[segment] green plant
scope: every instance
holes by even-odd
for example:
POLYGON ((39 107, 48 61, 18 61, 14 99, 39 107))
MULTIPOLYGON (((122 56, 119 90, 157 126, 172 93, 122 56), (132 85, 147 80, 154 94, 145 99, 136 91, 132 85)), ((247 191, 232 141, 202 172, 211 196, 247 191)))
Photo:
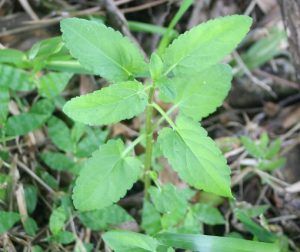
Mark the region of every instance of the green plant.
POLYGON ((247 160, 251 162, 252 166, 256 167, 261 170, 266 171, 272 171, 281 167, 285 164, 285 158, 280 157, 280 153, 282 142, 279 137, 273 141, 270 141, 268 134, 264 132, 259 139, 255 141, 250 138, 246 136, 241 136, 241 141, 249 155, 255 159, 247 160))
MULTIPOLYGON (((181 35, 169 46, 170 41, 179 34, 172 29, 193 2, 185 0, 167 29, 140 23, 128 23, 132 29, 164 34, 156 53, 152 54, 149 61, 145 59, 135 45, 127 38, 95 19, 91 21, 76 18, 66 19, 61 22, 62 36, 40 41, 26 52, 9 49, 0 50, 0 130, 2 143, 31 132, 43 126, 53 145, 48 146, 38 156, 35 172, 37 177, 52 194, 53 201, 49 223, 49 234, 46 240, 57 250, 61 245, 76 242, 75 251, 91 251, 93 246, 80 240, 69 226, 75 217, 84 226, 94 231, 109 231, 102 236, 105 244, 117 251, 172 251, 177 248, 202 251, 208 245, 217 252, 221 247, 226 251, 237 251, 242 245, 251 251, 250 243, 260 251, 277 251, 277 246, 273 244, 254 242, 231 238, 200 235, 204 232, 204 226, 223 225, 227 222, 217 208, 224 200, 222 196, 228 197, 233 201, 230 185, 230 169, 220 151, 198 122, 213 112, 219 107, 229 91, 232 77, 231 68, 219 62, 237 46, 247 33, 251 24, 250 17, 236 15, 216 19, 200 25, 181 35), (116 203, 139 180, 143 182, 145 195, 141 215, 141 228, 145 234, 129 232, 111 231, 129 222, 137 224, 135 219, 116 203), (74 98, 66 104, 62 92, 75 72, 99 75, 108 81, 109 85, 93 93, 74 98), (131 142, 125 144, 121 138, 107 140, 110 130, 104 127, 139 115, 143 124, 138 137, 131 142), (166 157, 181 179, 193 188, 180 189, 171 183, 162 184, 158 178, 160 166, 156 159, 162 156, 166 157), (9 116, 8 103, 11 98, 16 102, 21 114, 9 116), (60 179, 66 173, 72 182, 72 176, 78 176, 75 184, 61 185, 60 179), (39 95, 31 102, 17 94, 24 91, 39 95), (145 153, 139 156, 133 152, 138 144, 145 146, 145 153), (166 112, 159 104, 173 104, 166 112), (62 109, 73 121, 66 118, 58 111, 62 109), (74 210, 70 195, 74 186, 73 195, 74 210), (201 199, 195 200, 200 191, 201 199)), ((30 236, 35 236, 39 225, 30 216, 23 222, 24 217, 14 212, 0 212, 0 232, 4 233, 21 220, 25 231, 30 236)), ((29 216, 33 213, 42 194, 37 187, 26 182, 24 195, 29 216)), ((9 175, 0 174, 0 183, 9 187, 0 187, 0 202, 4 201, 11 183, 9 175)), ((268 238, 273 236, 258 226, 248 231, 258 238, 257 232, 261 232, 268 238)), ((9 157, 1 150, 1 160, 10 171, 9 157)), ((252 221, 239 214, 239 220, 246 225, 252 221)), ((276 239, 259 239, 265 242, 272 242, 276 239)), ((43 251, 38 245, 35 251, 43 251)))
POLYGON ((145 188, 145 195, 148 199, 148 190, 150 186, 150 179, 153 143, 153 132, 158 129, 160 122, 153 124, 153 109, 157 110, 172 128, 159 129, 158 143, 164 155, 181 178, 195 188, 225 196, 232 197, 230 186, 230 171, 225 159, 213 141, 208 137, 206 131, 196 122, 214 111, 220 105, 227 94, 230 87, 231 77, 230 67, 218 62, 235 48, 246 34, 251 24, 251 18, 235 15, 214 20, 198 26, 177 38, 164 52, 161 57, 155 53, 151 55, 149 64, 146 63, 141 54, 135 45, 119 33, 99 23, 74 18, 62 20, 61 25, 64 41, 72 56, 78 59, 81 65, 85 67, 90 71, 103 77, 113 84, 93 93, 71 99, 62 110, 75 121, 91 125, 105 125, 131 118, 145 111, 145 132, 126 148, 121 140, 111 140, 106 144, 100 147, 86 163, 76 182, 73 195, 73 201, 78 210, 92 210, 107 207, 120 199, 139 177, 143 177, 145 188), (165 112, 153 98, 157 89, 160 93, 161 100, 173 103, 172 111, 179 106, 180 113, 175 123, 170 117, 169 112, 165 112), (129 155, 135 145, 141 142, 145 137, 146 145, 143 171, 140 159, 129 155), (144 76, 148 77, 145 86, 135 78, 144 76))
MULTIPOLYGON (((85 163, 76 181, 73 192, 73 203, 79 211, 91 211, 104 216, 107 209, 124 196, 137 180, 143 180, 145 196, 142 217, 142 228, 150 235, 154 236, 162 230, 190 233, 200 233, 201 222, 211 225, 224 223, 224 219, 217 210, 208 203, 189 204, 189 200, 195 193, 190 189, 180 190, 171 184, 161 185, 154 167, 156 167, 156 156, 162 155, 166 157, 181 179, 196 189, 231 198, 230 179, 230 170, 221 152, 198 121, 215 111, 221 104, 229 90, 232 77, 230 66, 218 63, 237 46, 247 33, 251 24, 251 18, 244 16, 234 15, 213 20, 193 28, 173 41, 170 46, 162 45, 159 52, 151 55, 149 63, 145 60, 139 50, 128 38, 98 22, 74 18, 66 19, 61 22, 62 38, 71 54, 87 71, 105 78, 110 85, 92 93, 71 99, 62 109, 74 121, 90 125, 109 125, 144 113, 145 126, 138 137, 126 146, 121 139, 112 139, 99 147, 85 163), (146 153, 140 157, 131 154, 137 144, 144 144, 146 153), (167 111, 162 110, 159 100, 174 105, 167 111), (161 114, 161 118, 154 122, 154 110, 161 114), (179 108, 179 114, 174 122, 172 113, 179 108), (160 127, 165 120, 171 127, 160 127), (155 141, 154 134, 157 130, 159 138, 155 141), (141 77, 145 79, 144 85, 140 81, 141 77), (152 186, 151 180, 157 186, 152 186)), ((155 251, 159 248, 172 251, 171 244, 164 244, 161 239, 129 232, 108 232, 103 237, 109 246, 116 250, 155 251)), ((274 248, 273 245, 263 244, 260 250, 274 248)), ((117 220, 98 224, 105 226, 117 220)), ((187 7, 191 4, 187 1, 187 7)))

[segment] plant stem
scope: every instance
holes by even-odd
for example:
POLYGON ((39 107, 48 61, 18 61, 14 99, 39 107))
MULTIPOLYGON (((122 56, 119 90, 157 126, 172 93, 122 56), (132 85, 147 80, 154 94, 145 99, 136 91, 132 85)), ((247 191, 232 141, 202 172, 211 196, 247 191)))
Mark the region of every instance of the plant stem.
POLYGON ((152 122, 153 110, 153 106, 151 105, 153 98, 155 89, 153 83, 149 91, 148 100, 148 104, 146 110, 146 147, 144 165, 145 172, 144 175, 144 187, 145 199, 149 199, 148 190, 151 184, 151 180, 149 174, 148 174, 151 169, 152 154, 153 140, 153 127, 152 122))
POLYGON ((176 127, 176 126, 172 120, 168 115, 158 104, 154 103, 150 104, 158 111, 169 124, 174 130, 176 127))

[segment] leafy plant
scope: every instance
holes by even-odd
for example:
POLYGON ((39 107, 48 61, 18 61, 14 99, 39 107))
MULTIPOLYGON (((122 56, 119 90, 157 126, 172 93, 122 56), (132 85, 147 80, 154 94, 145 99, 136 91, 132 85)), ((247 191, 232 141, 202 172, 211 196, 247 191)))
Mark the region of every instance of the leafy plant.
MULTIPOLYGON (((94 231, 108 231, 103 236, 105 244, 116 251, 172 251, 176 248, 204 251, 209 247, 213 250, 233 251, 243 246, 261 251, 276 251, 276 245, 230 238, 201 235, 205 226, 224 225, 226 221, 217 207, 223 200, 221 196, 233 199, 230 184, 230 169, 220 150, 198 121, 213 113, 222 103, 230 88, 232 77, 230 66, 219 62, 228 54, 235 49, 248 32, 252 20, 246 16, 236 15, 219 18, 202 24, 179 36, 173 29, 178 21, 192 4, 192 0, 185 0, 167 29, 140 23, 128 22, 132 29, 164 34, 156 52, 147 60, 132 41, 95 19, 91 21, 70 17, 61 22, 62 37, 56 37, 38 42, 29 51, 25 52, 10 49, 0 50, 0 118, 2 142, 28 133, 44 126, 53 145, 38 155, 38 162, 50 170, 37 166, 35 172, 38 179, 55 192, 55 199, 49 221, 50 235, 46 241, 58 245, 76 242, 75 251, 91 251, 91 244, 79 241, 75 233, 68 231, 69 222, 76 218, 85 226, 94 231), (121 231, 110 231, 135 220, 117 203, 138 180, 143 182, 145 195, 141 215, 141 227, 145 234, 121 231), (71 99, 67 103, 61 94, 75 73, 86 73, 100 76, 108 80, 108 85, 92 93, 71 99), (124 143, 121 138, 108 140, 109 129, 102 127, 130 119, 138 115, 143 123, 139 136, 130 143, 124 143), (161 156, 165 157, 182 180, 193 188, 180 189, 171 183, 161 184, 158 178, 159 164, 156 159, 161 156), (55 178, 53 174, 67 173, 77 177, 76 182, 69 187, 61 189, 60 180, 55 178), (17 96, 19 92, 35 92, 40 98, 29 102, 17 96), (21 114, 9 116, 8 104, 11 97, 17 104, 21 114), (138 144, 145 146, 145 153, 138 156, 134 151, 138 144), (62 109, 72 120, 66 120, 56 108, 62 109), (162 108, 161 103, 168 103, 172 106, 166 111, 162 108), (195 199, 198 190, 203 190, 200 201, 195 199), (75 212, 69 194, 72 187, 75 212), (155 112, 162 116, 154 121, 155 112)), ((238 215, 241 222, 251 227, 249 231, 262 242, 273 242, 273 236, 244 216, 244 211, 238 215), (261 233, 271 239, 260 239, 261 233)), ((25 186, 25 197, 28 214, 32 214, 35 210, 40 193, 33 185, 25 186)), ((0 233, 6 232, 21 219, 17 213, 1 211, 0 233)), ((23 225, 27 235, 34 236, 38 225, 29 216, 23 225)), ((0 187, 0 201, 4 198, 5 191, 0 187)), ((8 177, 0 176, 0 182, 7 183, 8 177)), ((35 246, 33 251, 42 251, 41 247, 35 246)))
POLYGON ((258 141, 255 141, 250 138, 246 136, 242 136, 241 139, 242 143, 249 154, 249 155, 253 157, 256 162, 252 164, 258 168, 262 170, 269 171, 271 171, 281 167, 285 164, 285 158, 281 157, 279 152, 280 152, 282 144, 281 140, 278 138, 273 141, 270 141, 268 134, 264 132, 258 141))
MULTIPOLYGON (((160 149, 159 153, 166 157, 181 179, 194 188, 226 197, 233 198, 230 186, 230 169, 220 150, 201 125, 197 122, 212 113, 221 105, 229 90, 232 77, 231 69, 228 65, 219 63, 227 54, 234 50, 247 33, 251 24, 251 18, 244 16, 235 15, 216 19, 197 26, 175 39, 170 46, 162 45, 158 54, 153 52, 148 63, 133 42, 119 33, 99 22, 73 18, 66 19, 61 22, 62 39, 72 55, 87 71, 104 78, 111 84, 95 92, 71 99, 63 106, 63 111, 76 122, 91 125, 109 125, 144 113, 145 124, 138 137, 131 143, 127 145, 120 139, 112 139, 100 146, 84 164, 75 183, 72 199, 75 206, 79 211, 93 211, 94 215, 104 216, 110 207, 126 194, 138 179, 144 182, 145 197, 142 218, 142 227, 149 235, 155 235, 162 230, 196 233, 201 232, 201 222, 209 225, 224 224, 224 220, 218 210, 211 205, 202 203, 193 205, 188 202, 195 193, 191 190, 180 190, 171 184, 161 185, 152 167, 156 167, 156 160, 153 156, 153 149, 160 149), (145 145, 145 154, 140 157, 131 154, 137 144, 145 145), (160 105, 161 101, 174 105, 166 112, 160 105), (154 110, 161 114, 161 118, 154 122, 154 110), (179 114, 174 122, 172 113, 179 108, 179 114), (165 120, 171 127, 160 127, 165 120), (158 131, 158 138, 155 142, 154 131, 158 131), (145 83, 140 82, 145 77, 145 83), (152 186, 152 180, 156 186, 152 186)), ((160 251, 173 251, 172 246, 179 247, 174 244, 164 244, 149 236, 128 232, 107 232, 103 237, 106 243, 116 251, 160 251)), ((105 217, 103 223, 89 225, 94 228, 104 228, 119 222, 105 217)), ((80 218, 87 223, 89 215, 82 213, 80 218)), ((71 149, 67 143, 59 148, 71 149)), ((186 9, 190 5, 190 1, 186 1, 186 9)))
POLYGON ((102 24, 75 18, 66 19, 61 22, 61 28, 64 40, 72 55, 85 67, 94 73, 102 76, 114 84, 93 93, 74 98, 65 105, 63 109, 66 114, 76 121, 91 125, 101 125, 115 123, 121 120, 128 119, 146 110, 146 119, 145 132, 130 145, 126 148, 121 140, 111 140, 100 148, 86 163, 77 180, 74 190, 73 198, 75 206, 80 210, 89 210, 100 209, 110 205, 119 200, 140 176, 144 177, 146 197, 150 184, 149 172, 151 167, 154 125, 152 121, 153 109, 155 108, 172 127, 159 130, 158 142, 164 155, 169 161, 182 179, 196 188, 215 193, 223 196, 232 197, 230 186, 230 170, 225 159, 213 141, 208 137, 206 132, 196 121, 212 113, 225 97, 229 89, 230 77, 223 80, 224 76, 231 75, 229 67, 218 63, 223 57, 234 49, 246 34, 251 24, 251 18, 236 15, 217 19, 195 27, 177 38, 164 52, 161 57, 154 53, 148 65, 138 49, 125 37, 102 24), (180 114, 175 123, 153 98, 156 90, 166 97, 180 109, 180 114), (130 157, 129 152, 144 138, 146 138, 146 150, 143 173, 141 162, 135 157, 130 157), (189 109, 201 104, 201 100, 192 96, 197 95, 201 97, 214 96, 211 102, 207 101, 204 107, 199 109, 200 113, 195 110, 189 109), (144 85, 135 78, 143 76, 149 76, 149 72, 151 79, 144 85), (205 90, 206 85, 214 89, 211 94, 205 90), (179 91, 185 86, 189 89, 183 93, 179 91), (196 99, 200 103, 195 105, 196 99), (182 80, 186 80, 184 86, 182 80), (198 81, 189 82, 193 79, 198 81))

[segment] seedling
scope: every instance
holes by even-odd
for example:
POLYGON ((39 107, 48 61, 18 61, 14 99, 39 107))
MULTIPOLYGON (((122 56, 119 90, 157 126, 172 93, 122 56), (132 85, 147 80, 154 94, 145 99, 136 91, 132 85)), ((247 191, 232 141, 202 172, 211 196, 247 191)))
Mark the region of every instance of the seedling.
POLYGON ((144 112, 145 124, 145 131, 140 133, 139 137, 126 147, 121 139, 110 140, 96 151, 92 155, 86 162, 77 179, 73 194, 73 201, 76 208, 82 211, 106 208, 121 199, 138 179, 143 179, 145 188, 145 195, 147 199, 151 182, 150 173, 152 165, 153 132, 158 131, 158 138, 157 142, 162 152, 182 180, 197 189, 227 197, 232 197, 230 186, 230 170, 221 152, 198 121, 215 111, 219 107, 229 91, 232 77, 231 69, 227 64, 218 63, 235 48, 245 36, 249 30, 251 23, 251 18, 240 15, 234 15, 216 19, 197 26, 177 38, 160 55, 153 53, 150 58, 150 63, 146 62, 139 50, 127 37, 123 37, 120 33, 99 23, 76 18, 65 19, 61 23, 62 36, 66 46, 74 58, 89 71, 106 79, 111 85, 89 94, 74 98, 67 102, 62 110, 73 120, 90 125, 107 125, 137 116, 144 112), (133 148, 143 140, 147 142, 143 164, 138 157, 131 155, 133 148), (166 112, 161 108, 155 95, 158 91, 160 100, 173 104, 172 108, 166 112), (153 110, 157 110, 163 118, 156 123, 153 120, 153 110), (179 108, 179 115, 174 122, 170 115, 175 108, 179 108), (138 77, 146 77, 145 85, 138 81, 138 77), (170 127, 159 127, 164 119, 170 127))

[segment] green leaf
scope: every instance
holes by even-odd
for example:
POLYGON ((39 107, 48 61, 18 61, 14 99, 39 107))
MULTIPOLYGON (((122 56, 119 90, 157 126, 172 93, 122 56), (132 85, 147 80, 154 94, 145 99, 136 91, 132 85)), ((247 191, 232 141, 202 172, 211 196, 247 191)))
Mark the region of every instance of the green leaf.
POLYGON ((14 226, 14 224, 20 220, 20 218, 19 214, 14 212, 10 212, 0 211, 0 235, 1 235, 7 231, 14 226))
POLYGON ((279 252, 278 246, 274 244, 246 240, 234 238, 203 235, 183 234, 162 233, 156 236, 159 242, 167 246, 171 246, 177 248, 195 251, 204 252, 214 252, 218 251, 227 252, 279 252))
POLYGON ((64 154, 62 153, 54 152, 46 151, 48 152, 44 152, 40 155, 45 164, 51 168, 58 171, 64 171, 73 172, 73 167, 74 169, 75 164, 71 159, 64 154))
MULTIPOLYGON (((7 175, 2 173, 0 173, 0 202, 5 202, 9 187, 10 189, 12 185, 12 180, 13 180, 11 175, 7 175)), ((2 154, 0 151, 0 160, 3 160, 2 154)))
POLYGON ((106 244, 112 249, 117 252, 156 252, 156 249, 158 245, 157 241, 153 238, 152 237, 137 233, 126 231, 110 231, 105 233, 102 237, 106 244))
POLYGON ((0 52, 0 63, 11 64, 15 65, 16 66, 24 66, 24 65, 27 60, 26 54, 23 52, 18 50, 7 48, 5 49, 1 49, 0 52))
POLYGON ((265 149, 266 149, 269 143, 269 137, 267 133, 265 132, 263 132, 260 137, 259 142, 259 144, 260 148, 264 150, 265 149))
POLYGON ((260 39, 251 46, 245 53, 241 54, 241 58, 242 58, 244 62, 250 70, 260 67, 260 66, 269 61, 274 57, 281 53, 280 44, 285 40, 286 36, 285 32, 277 29, 272 29, 267 36, 260 39))
POLYGON ((203 204, 199 203, 193 206, 192 209, 197 219, 206 224, 210 225, 225 224, 225 222, 224 217, 223 217, 218 209, 207 204, 203 204))
POLYGON ((165 75, 169 75, 171 73, 178 75, 185 76, 196 72, 200 72, 205 69, 219 62, 237 46, 245 36, 249 30, 252 20, 250 17, 241 15, 233 15, 215 19, 199 25, 193 28, 177 38, 173 42, 166 50, 162 57, 165 65, 165 75))
POLYGON ((49 173, 43 169, 39 168, 38 171, 39 172, 41 177, 44 181, 45 182, 53 189, 56 190, 58 190, 59 187, 58 180, 49 173))
POLYGON ((71 99, 64 107, 63 110, 67 115, 73 119, 73 120, 91 125, 99 125, 115 123, 125 119, 129 119, 136 115, 137 115, 144 111, 147 103, 147 96, 141 83, 134 81, 130 81, 110 86, 94 92, 90 94, 85 95, 71 99))
POLYGON ((73 127, 71 131, 71 136, 72 142, 76 144, 81 139, 84 134, 86 130, 86 126, 84 124, 75 122, 73 127))
POLYGON ((276 236, 272 233, 267 230, 256 223, 241 210, 240 209, 236 209, 235 212, 235 214, 237 217, 243 224, 246 230, 247 230, 257 237, 260 241, 268 242, 272 242, 276 241, 276 236))
POLYGON ((72 73, 68 73, 64 72, 60 73, 56 73, 52 72, 42 76, 39 80, 39 94, 44 97, 49 98, 53 98, 59 95, 65 88, 69 81, 73 75, 72 73))
POLYGON ((42 126, 46 120, 50 117, 54 109, 54 105, 50 100, 42 99, 44 100, 40 100, 33 105, 29 112, 14 116, 8 118, 6 126, 6 132, 8 136, 17 136, 26 134, 42 126))
POLYGON ((112 226, 115 226, 125 222, 130 222, 134 220, 123 208, 115 204, 100 210, 89 211, 80 213, 79 217, 82 223, 87 227, 95 231, 101 231, 106 229, 112 226))
POLYGON ((165 184, 165 185, 160 188, 159 188, 152 186, 149 188, 149 192, 151 199, 155 206, 158 211, 162 213, 166 213, 183 209, 185 210, 187 206, 187 200, 180 193, 179 189, 177 188, 172 184, 165 184))
POLYGON ((175 129, 165 128, 160 132, 158 140, 162 149, 164 155, 168 160, 175 171, 177 171, 181 179, 198 189, 202 189, 205 191, 228 197, 232 197, 230 186, 230 169, 227 164, 226 160, 212 139, 207 136, 207 132, 196 122, 186 117, 182 116, 177 118, 175 129))
POLYGON ((103 130, 98 128, 94 128, 88 127, 85 129, 86 133, 82 140, 80 141, 76 147, 76 153, 75 153, 77 157, 89 157, 91 153, 98 149, 100 145, 104 143, 109 133, 109 130, 103 130))
POLYGON ((80 64, 93 72, 111 81, 121 81, 128 80, 131 76, 135 76, 145 71, 146 64, 141 54, 137 48, 127 37, 123 37, 120 33, 102 24, 92 21, 88 21, 83 19, 73 18, 68 18, 61 21, 61 30, 63 34, 63 39, 72 56, 79 60, 80 64))
POLYGON ((157 210, 163 214, 161 221, 164 228, 168 228, 176 224, 180 220, 182 219, 187 209, 188 201, 178 188, 171 184, 167 184, 159 188, 153 187, 153 186, 149 188, 149 193, 152 201, 157 210))
POLYGON ((16 91, 29 91, 33 90, 36 86, 35 85, 33 76, 30 73, 23 70, 6 65, 0 65, 0 86, 4 86, 16 91))
POLYGON ((71 152, 73 149, 73 147, 70 130, 64 122, 58 118, 54 116, 52 116, 48 121, 47 123, 48 127, 48 135, 52 141, 59 149, 67 152, 71 152))
POLYGON ((270 160, 261 160, 263 161, 259 162, 258 167, 259 169, 267 171, 272 171, 276 169, 280 168, 284 166, 286 162, 286 159, 284 158, 278 158, 280 159, 270 160))
POLYGON ((51 237, 51 240, 53 240, 57 242, 59 244, 68 244, 73 242, 76 238, 74 234, 68 231, 62 231, 58 233, 51 237))
POLYGON ((260 215, 265 213, 265 211, 270 207, 267 205, 261 205, 255 206, 251 205, 247 205, 247 207, 243 208, 239 208, 238 212, 239 211, 240 211, 247 215, 248 217, 252 218, 260 215))
POLYGON ((163 70, 163 63, 160 57, 157 53, 153 52, 151 55, 149 66, 149 70, 151 75, 151 78, 155 81, 160 78, 163 70))
POLYGON ((27 234, 31 236, 34 236, 36 233, 38 229, 37 222, 36 224, 35 220, 29 217, 27 217, 26 221, 24 223, 24 228, 27 234))
POLYGON ((37 197, 37 189, 36 187, 32 185, 29 185, 25 187, 25 197, 27 210, 30 214, 31 213, 35 210, 37 203, 38 198, 37 197))
POLYGON ((73 193, 73 201, 76 208, 82 211, 101 209, 107 207, 120 199, 126 194, 127 190, 131 188, 133 184, 139 178, 141 164, 139 160, 135 158, 123 156, 124 148, 124 143, 120 140, 110 140, 107 144, 100 146, 99 150, 93 153, 92 157, 86 162, 76 182, 73 193))
POLYGON ((264 152, 263 151, 253 140, 246 136, 242 136, 241 139, 241 141, 245 148, 249 154, 256 158, 262 158, 264 156, 264 152))
POLYGON ((220 106, 227 95, 230 89, 232 77, 231 68, 227 65, 221 64, 217 64, 202 72, 189 76, 169 78, 164 84, 159 87, 165 97, 168 97, 168 101, 173 103, 180 108, 180 112, 198 121, 207 116, 216 110, 216 108, 220 106))
POLYGON ((62 207, 58 207, 52 211, 52 213, 50 217, 49 226, 51 232, 55 235, 61 232, 64 228, 65 222, 67 221, 67 217, 68 217, 66 213, 64 208, 62 207))
POLYGON ((9 92, 8 87, 0 85, 0 125, 3 125, 7 118, 8 112, 9 94, 9 92))
POLYGON ((141 226, 146 233, 150 235, 152 235, 158 233, 161 229, 161 224, 160 220, 161 218, 159 213, 156 209, 153 204, 146 200, 145 200, 143 205, 142 216, 142 221, 141 226))
POLYGON ((28 53, 28 58, 31 60, 35 60, 34 63, 37 64, 45 64, 45 58, 46 60, 49 56, 57 53, 63 48, 64 44, 62 41, 61 37, 54 37, 52 38, 46 39, 38 42, 34 44, 28 53))
POLYGON ((265 154, 265 158, 267 159, 271 159, 275 157, 279 152, 281 148, 282 142, 280 138, 277 138, 276 140, 271 143, 265 154))
POLYGON ((122 120, 131 118, 134 116, 139 114, 144 111, 147 103, 147 96, 141 83, 134 81, 129 81, 109 86, 89 94, 71 99, 64 107, 63 110, 69 117, 76 121, 91 125, 101 125, 115 123, 122 120))
POLYGON ((31 252, 43 252, 43 250, 40 246, 36 245, 31 247, 31 252))

